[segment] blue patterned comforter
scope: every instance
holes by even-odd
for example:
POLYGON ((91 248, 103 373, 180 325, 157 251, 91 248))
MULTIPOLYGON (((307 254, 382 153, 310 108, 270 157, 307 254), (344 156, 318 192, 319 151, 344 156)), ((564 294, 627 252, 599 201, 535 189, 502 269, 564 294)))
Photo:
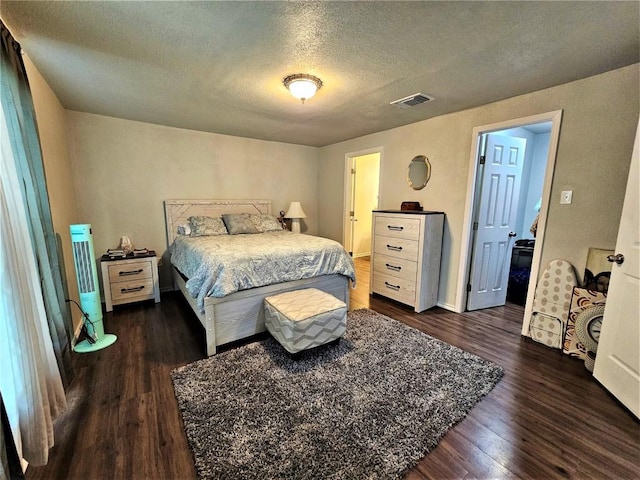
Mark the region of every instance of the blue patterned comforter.
POLYGON ((204 297, 222 297, 238 291, 278 283, 332 274, 342 274, 355 282, 355 273, 352 259, 339 243, 329 239, 284 231, 274 231, 257 234, 229 235, 192 237, 186 236, 177 236, 171 248, 171 263, 187 278, 186 287, 188 291, 197 301, 198 308, 204 312, 204 297))

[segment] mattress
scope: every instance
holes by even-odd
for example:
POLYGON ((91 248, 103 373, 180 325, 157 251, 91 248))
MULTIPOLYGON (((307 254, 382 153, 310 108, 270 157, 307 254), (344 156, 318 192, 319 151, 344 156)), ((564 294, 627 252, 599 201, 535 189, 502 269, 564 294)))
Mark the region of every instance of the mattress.
POLYGON ((341 274, 355 282, 355 272, 352 259, 339 243, 329 239, 284 231, 275 231, 256 234, 227 235, 194 237, 178 235, 171 248, 171 263, 187 278, 186 287, 190 295, 197 300, 199 310, 204 311, 204 298, 209 297, 223 297, 242 290, 279 283, 333 274, 341 274))

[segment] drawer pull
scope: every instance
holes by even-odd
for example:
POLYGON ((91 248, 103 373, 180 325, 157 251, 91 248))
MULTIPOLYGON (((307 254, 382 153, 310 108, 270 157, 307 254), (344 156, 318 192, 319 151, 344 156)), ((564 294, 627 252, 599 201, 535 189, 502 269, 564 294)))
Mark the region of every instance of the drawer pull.
POLYGON ((142 291, 145 287, 146 286, 137 286, 139 287, 127 288, 123 288, 119 291, 122 293, 130 293, 142 291))
POLYGON ((396 291, 398 291, 400 290, 400 286, 399 285, 395 285, 391 284, 386 281, 385 282, 385 286, 388 288, 392 289, 396 291))
POLYGON ((387 227, 389 230, 396 231, 403 231, 404 227, 402 226, 387 225, 387 227))
POLYGON ((393 265, 386 263, 388 264, 385 264, 388 269, 395 271, 399 271, 403 268, 401 266, 397 266, 393 265))
POLYGON ((396 246, 387 244, 387 248, 390 250, 397 251, 402 251, 403 249, 404 248, 400 246, 396 246))
POLYGON ((125 271, 121 271, 118 273, 120 277, 121 276, 126 276, 135 275, 139 274, 143 272, 143 269, 137 269, 139 270, 125 271))

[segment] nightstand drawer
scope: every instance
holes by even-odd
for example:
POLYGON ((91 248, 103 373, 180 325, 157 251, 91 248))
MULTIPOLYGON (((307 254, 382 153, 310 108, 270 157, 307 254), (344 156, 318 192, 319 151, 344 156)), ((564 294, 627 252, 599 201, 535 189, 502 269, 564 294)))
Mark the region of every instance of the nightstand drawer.
POLYGON ((111 313, 114 305, 120 305, 154 298, 156 304, 160 302, 160 296, 158 274, 157 258, 154 251, 150 251, 149 256, 141 257, 132 257, 121 259, 110 259, 105 254, 101 259, 101 265, 106 311, 111 313))
POLYGON ((147 279, 142 279, 119 282, 111 284, 111 296, 114 304, 131 299, 140 297, 145 298, 154 298, 154 284, 152 278, 147 279))
POLYGON ((151 261, 145 260, 144 261, 134 262, 123 264, 109 265, 108 269, 109 271, 109 283, 124 282, 128 282, 133 280, 146 279, 150 279, 152 276, 152 268, 151 261))

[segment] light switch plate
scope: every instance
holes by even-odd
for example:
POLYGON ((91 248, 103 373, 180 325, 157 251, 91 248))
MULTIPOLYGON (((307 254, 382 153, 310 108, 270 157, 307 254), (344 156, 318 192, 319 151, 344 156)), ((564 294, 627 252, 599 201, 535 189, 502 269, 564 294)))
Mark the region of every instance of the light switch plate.
POLYGON ((561 194, 560 204, 571 204, 572 202, 572 191, 562 191, 561 194))

